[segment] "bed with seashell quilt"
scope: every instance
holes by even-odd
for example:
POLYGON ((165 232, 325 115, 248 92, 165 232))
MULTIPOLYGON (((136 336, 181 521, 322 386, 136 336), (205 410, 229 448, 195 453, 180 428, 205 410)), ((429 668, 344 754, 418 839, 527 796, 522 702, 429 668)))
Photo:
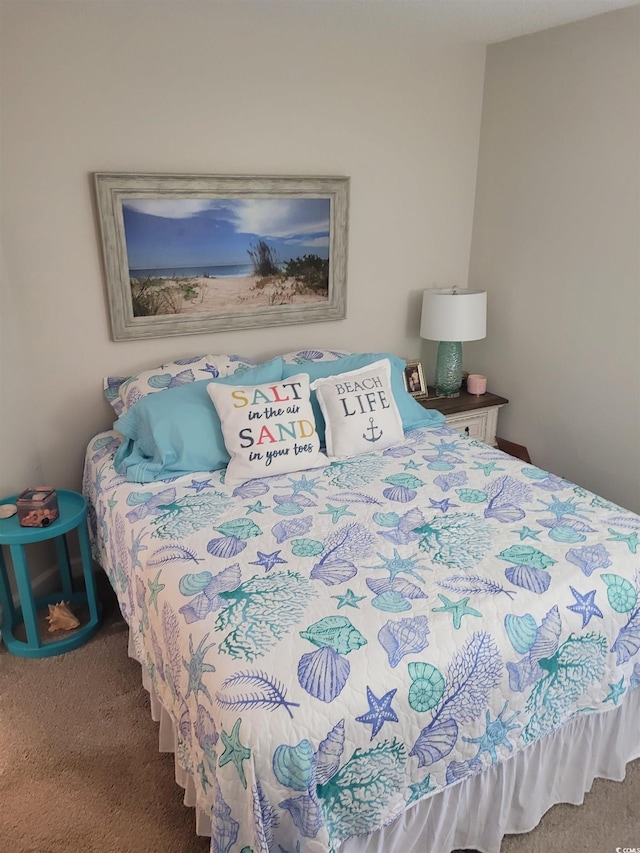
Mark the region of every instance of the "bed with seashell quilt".
POLYGON ((498 853, 504 834, 530 831, 554 802, 580 802, 596 776, 622 780, 626 763, 640 757, 640 653, 640 517, 578 486, 453 431, 439 417, 423 420, 390 379, 400 366, 386 353, 348 362, 343 354, 306 350, 258 367, 239 357, 209 356, 167 364, 146 375, 105 380, 106 394, 118 417, 114 428, 94 437, 87 448, 84 477, 94 557, 109 578, 129 629, 130 654, 139 662, 162 738, 175 753, 176 776, 196 814, 196 830, 211 837, 211 853, 382 853, 467 848, 498 853), (171 422, 171 441, 187 448, 178 460, 135 447, 144 434, 142 401, 147 400, 147 433, 184 408, 190 431, 195 421, 188 394, 198 391, 198 406, 219 417, 225 449, 237 433, 249 447, 230 451, 222 467, 205 455, 185 463, 195 444, 171 422), (309 450, 267 456, 266 449, 287 441, 308 449, 321 416, 326 434, 309 450), (239 424, 229 405, 259 414, 239 424), (332 426, 335 414, 350 422, 346 435, 332 426), (276 411, 296 426, 279 430, 276 411), (315 391, 320 405, 305 409, 315 391))

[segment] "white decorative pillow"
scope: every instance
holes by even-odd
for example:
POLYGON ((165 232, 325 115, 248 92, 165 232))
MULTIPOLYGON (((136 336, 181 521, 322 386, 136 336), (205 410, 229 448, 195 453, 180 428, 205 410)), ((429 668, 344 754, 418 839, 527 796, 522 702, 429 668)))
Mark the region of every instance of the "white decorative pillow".
POLYGON ((207 391, 218 413, 225 445, 231 458, 224 479, 227 484, 243 483, 250 480, 328 465, 328 459, 320 450, 320 444, 310 400, 309 378, 307 374, 298 374, 286 379, 254 385, 242 385, 230 386, 212 382, 207 385, 207 391))
POLYGON ((315 392, 326 423, 326 448, 328 457, 344 458, 389 447, 404 440, 402 420, 391 387, 391 365, 389 359, 383 359, 362 368, 325 378, 316 379, 310 386, 315 392))
POLYGON ((238 369, 253 366, 254 362, 241 356, 227 355, 204 355, 172 361, 156 367, 142 371, 132 376, 109 376, 104 378, 103 385, 105 396, 119 417, 141 398, 155 392, 164 390, 201 379, 223 377, 233 373, 238 369))

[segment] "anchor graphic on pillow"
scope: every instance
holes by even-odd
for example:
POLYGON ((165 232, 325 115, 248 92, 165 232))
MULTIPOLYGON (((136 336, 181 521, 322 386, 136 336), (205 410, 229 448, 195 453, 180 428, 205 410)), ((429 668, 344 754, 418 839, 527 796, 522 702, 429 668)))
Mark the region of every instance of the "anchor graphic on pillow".
POLYGON ((374 418, 370 416, 369 421, 370 425, 362 436, 365 440, 372 443, 377 441, 383 436, 383 431, 376 426, 374 422, 374 418), (376 436, 376 430, 378 430, 378 434, 376 436), (370 432, 370 437, 366 434, 370 432))

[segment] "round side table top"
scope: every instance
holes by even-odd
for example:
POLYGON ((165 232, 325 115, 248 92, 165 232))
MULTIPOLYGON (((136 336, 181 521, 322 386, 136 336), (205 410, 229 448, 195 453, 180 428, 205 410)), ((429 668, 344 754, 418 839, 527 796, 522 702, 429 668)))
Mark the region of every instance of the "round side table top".
MULTIPOLYGON (((56 491, 59 515, 51 524, 45 527, 24 527, 20 526, 17 514, 5 519, 0 519, 0 544, 9 546, 16 544, 22 545, 50 539, 61 535, 79 526, 84 520, 86 516, 87 506, 85 498, 79 493, 72 490, 60 489, 56 491)), ((18 496, 14 495, 0 500, 0 504, 15 504, 18 496)))

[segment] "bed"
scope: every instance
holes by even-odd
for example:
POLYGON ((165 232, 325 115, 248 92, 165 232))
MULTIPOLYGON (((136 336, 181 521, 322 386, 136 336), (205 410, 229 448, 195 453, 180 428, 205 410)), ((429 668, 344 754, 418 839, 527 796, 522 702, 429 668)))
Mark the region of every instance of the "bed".
MULTIPOLYGON (((210 836, 213 853, 307 853, 474 849, 494 853, 505 833, 530 831, 554 802, 580 802, 596 775, 622 780, 626 763, 639 757, 640 665, 640 517, 574 484, 449 429, 437 416, 422 421, 405 397, 398 407, 416 418, 385 448, 332 457, 320 465, 229 482, 229 467, 182 470, 183 461, 137 451, 135 440, 115 428, 93 438, 87 449, 82 489, 88 501, 93 556, 107 574, 129 628, 130 654, 139 661, 163 747, 175 752, 176 778, 196 812, 196 831, 210 836)), ((105 391, 120 420, 147 399, 171 412, 173 446, 179 395, 164 393, 190 383, 203 387, 237 373, 228 390, 238 400, 241 371, 251 369, 245 359, 209 356, 163 366, 149 377, 105 380, 105 391), (198 382, 198 370, 208 370, 214 382, 198 382)), ((339 376, 347 355, 318 350, 286 355, 289 372, 339 376)))

